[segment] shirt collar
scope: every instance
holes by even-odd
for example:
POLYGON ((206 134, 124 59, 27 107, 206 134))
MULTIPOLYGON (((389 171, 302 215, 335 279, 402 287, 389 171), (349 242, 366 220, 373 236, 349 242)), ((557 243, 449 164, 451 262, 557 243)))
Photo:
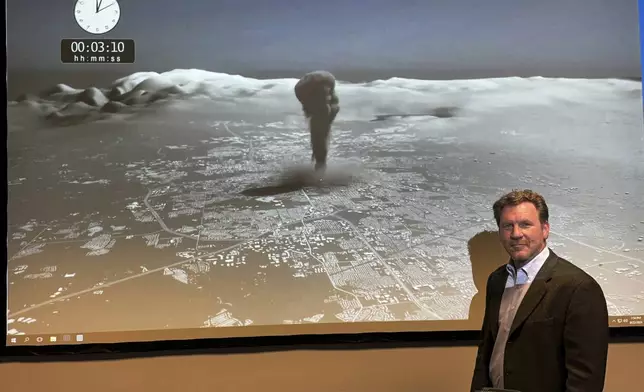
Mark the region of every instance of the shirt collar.
POLYGON ((526 263, 519 269, 518 274, 511 262, 506 265, 506 269, 509 273, 508 282, 511 286, 522 284, 531 283, 551 253, 546 245, 543 250, 532 259, 526 263))

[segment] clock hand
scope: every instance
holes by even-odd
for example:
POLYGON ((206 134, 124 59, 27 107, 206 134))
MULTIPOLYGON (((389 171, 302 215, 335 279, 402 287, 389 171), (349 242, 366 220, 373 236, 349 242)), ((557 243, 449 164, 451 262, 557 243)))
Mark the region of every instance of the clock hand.
POLYGON ((96 4, 95 9, 95 13, 98 13, 99 11, 99 10, 101 3, 102 0, 96 0, 95 3, 96 4))
POLYGON ((103 8, 98 10, 97 12, 100 12, 106 9, 115 4, 115 2, 112 3, 104 7, 103 8))

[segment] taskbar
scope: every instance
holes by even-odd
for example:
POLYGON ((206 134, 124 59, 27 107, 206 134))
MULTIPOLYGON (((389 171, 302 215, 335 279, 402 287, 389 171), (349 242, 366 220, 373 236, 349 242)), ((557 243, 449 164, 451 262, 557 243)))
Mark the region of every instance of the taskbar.
POLYGON ((432 332, 440 334, 466 333, 471 329, 466 320, 445 321, 439 325, 443 328, 437 329, 434 321, 376 322, 329 323, 309 323, 297 324, 233 326, 225 325, 214 327, 202 327, 183 329, 174 329, 98 332, 52 333, 12 335, 7 335, 7 346, 35 346, 128 343, 136 343, 170 341, 181 341, 211 339, 226 339, 298 336, 302 337, 316 335, 336 336, 361 334, 414 333, 423 333, 432 332))
POLYGON ((65 344, 81 344, 86 343, 85 334, 76 334, 44 335, 38 334, 40 335, 7 335, 7 345, 18 346, 33 346, 42 345, 65 344))
POLYGON ((246 327, 230 328, 200 328, 172 330, 173 329, 107 332, 37 334, 7 335, 7 346, 41 346, 64 345, 97 344, 125 343, 136 342, 151 342, 169 340, 185 340, 204 339, 222 337, 244 337, 253 336, 253 332, 245 331, 246 327))
MULTIPOLYGON (((412 323, 397 323, 396 328, 391 328, 393 323, 349 323, 342 328, 327 324, 254 326, 207 328, 201 328, 174 330, 169 329, 114 332, 73 333, 47 334, 23 334, 7 335, 6 342, 7 346, 36 346, 94 344, 125 343, 132 342, 149 342, 169 340, 187 340, 221 338, 244 338, 266 336, 274 336, 346 334, 406 332, 436 332, 440 333, 459 332, 468 332, 464 330, 450 330, 452 331, 420 328, 412 323), (413 325, 417 328, 409 328, 413 325)), ((622 327, 637 327, 644 326, 644 316, 610 316, 608 325, 618 330, 622 327)))

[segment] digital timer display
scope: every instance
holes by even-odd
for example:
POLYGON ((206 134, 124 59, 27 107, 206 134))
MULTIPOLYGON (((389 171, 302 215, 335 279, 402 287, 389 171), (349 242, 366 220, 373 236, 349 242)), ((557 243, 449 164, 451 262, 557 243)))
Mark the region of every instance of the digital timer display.
POLYGON ((134 63, 135 57, 135 45, 134 40, 128 39, 63 39, 61 42, 61 61, 64 63, 134 63))

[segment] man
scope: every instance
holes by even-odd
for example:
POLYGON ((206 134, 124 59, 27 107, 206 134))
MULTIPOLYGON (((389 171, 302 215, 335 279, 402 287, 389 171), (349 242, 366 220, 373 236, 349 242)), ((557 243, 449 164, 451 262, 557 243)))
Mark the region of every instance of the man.
POLYGON ((303 76, 298 82, 295 87, 295 94, 302 106, 304 114, 309 121, 309 127, 311 140, 312 154, 312 160, 315 161, 315 167, 316 171, 323 170, 326 168, 326 163, 331 125, 339 111, 339 101, 335 91, 335 77, 330 73, 326 71, 314 71, 303 76))
POLYGON ((486 307, 471 389, 475 391, 485 388, 502 388, 524 392, 602 392, 604 384, 609 334, 607 305, 602 289, 592 277, 568 261, 556 255, 546 244, 549 234, 549 212, 544 198, 531 190, 511 191, 494 203, 493 210, 502 244, 511 257, 508 264, 495 270, 487 280, 486 307))

